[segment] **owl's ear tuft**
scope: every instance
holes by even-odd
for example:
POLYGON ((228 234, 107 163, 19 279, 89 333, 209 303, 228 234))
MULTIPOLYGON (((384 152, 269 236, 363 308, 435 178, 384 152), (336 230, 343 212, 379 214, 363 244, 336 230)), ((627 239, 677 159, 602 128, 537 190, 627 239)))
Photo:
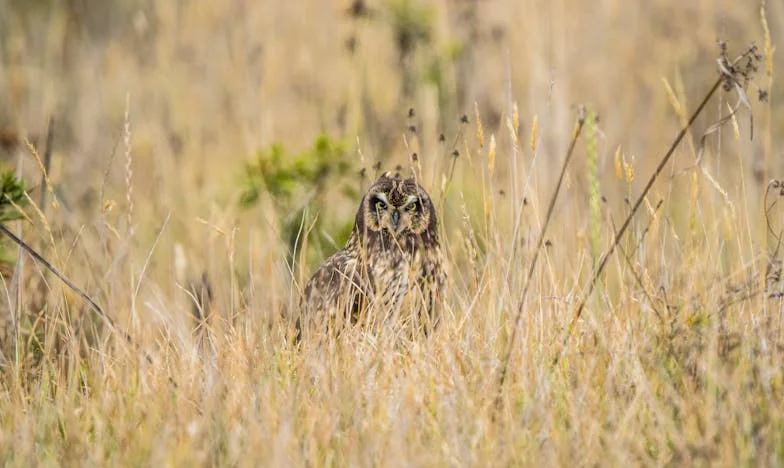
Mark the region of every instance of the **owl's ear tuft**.
POLYGON ((404 186, 409 187, 413 190, 415 191, 422 192, 426 194, 426 192, 423 187, 419 184, 417 178, 412 176, 413 177, 405 178, 403 182, 404 186))
POLYGON ((364 231, 366 227, 365 222, 365 208, 367 197, 367 195, 364 195, 360 203, 356 214, 354 227, 355 231, 360 232, 364 231))
POLYGON ((384 180, 385 179, 390 180, 392 179, 392 175, 391 171, 386 171, 382 173, 379 178, 378 181, 384 180))

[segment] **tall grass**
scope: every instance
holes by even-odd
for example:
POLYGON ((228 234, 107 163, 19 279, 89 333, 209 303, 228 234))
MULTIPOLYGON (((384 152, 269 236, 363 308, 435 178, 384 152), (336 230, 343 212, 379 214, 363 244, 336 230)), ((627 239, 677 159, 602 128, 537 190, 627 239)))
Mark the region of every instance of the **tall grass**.
POLYGON ((73 285, 68 287, 25 250, 3 242, 0 261, 26 260, 21 273, 3 275, 0 296, 0 459, 7 465, 540 465, 783 464, 784 454, 784 332, 782 328, 780 138, 775 130, 784 122, 774 73, 784 12, 777 2, 747 5, 732 1, 694 2, 555 1, 287 3, 281 2, 34 2, 0 1, 0 153, 49 196, 29 196, 23 231, 4 223, 73 285), (367 178, 398 165, 411 166, 438 203, 450 287, 440 327, 429 337, 409 338, 351 328, 337 337, 297 342, 294 319, 300 290, 320 259, 337 249, 367 178), (285 203, 265 186, 276 174, 257 173, 253 203, 247 203, 248 168, 269 153, 298 156, 275 164, 301 179, 312 173, 307 152, 325 135, 341 143, 341 169, 287 186, 285 203), (732 81, 717 75, 718 39, 727 39, 730 57, 757 39, 762 70, 736 69, 745 102, 732 81), (601 118, 584 144, 574 144, 577 106, 587 101, 601 118), (719 89, 689 126, 685 125, 715 81, 719 89))

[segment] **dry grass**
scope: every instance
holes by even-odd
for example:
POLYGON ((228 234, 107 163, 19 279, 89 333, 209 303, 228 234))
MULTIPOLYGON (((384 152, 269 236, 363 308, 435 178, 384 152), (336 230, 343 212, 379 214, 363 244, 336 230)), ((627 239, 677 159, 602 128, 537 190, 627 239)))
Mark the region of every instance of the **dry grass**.
MULTIPOLYGON (((777 233, 783 229, 780 197, 781 159, 782 94, 775 82, 784 12, 779 1, 764 6, 732 0, 692 1, 368 1, 369 12, 340 2, 31 2, 0 0, 0 156, 15 164, 32 183, 42 175, 22 136, 41 147, 50 115, 56 119, 49 196, 45 205, 26 209, 30 222, 11 227, 92 297, 133 340, 128 342, 49 273, 25 255, 0 289, 0 460, 7 465, 514 465, 784 464, 784 315, 777 233), (313 262, 290 265, 289 242, 282 227, 288 214, 265 193, 251 210, 240 208, 244 163, 276 141, 299 153, 323 133, 350 146, 354 171, 408 164, 414 150, 424 184, 439 202, 451 281, 446 317, 433 337, 411 341, 353 330, 338 339, 292 345, 291 311, 313 262), (760 103, 755 83, 747 87, 751 106, 701 141, 706 131, 735 105, 737 93, 720 93, 709 103, 640 206, 589 298, 585 296, 599 250, 606 251, 669 144, 715 80, 719 37, 728 40, 731 55, 756 40, 764 59, 755 79, 769 99, 760 103), (521 295, 580 105, 586 103, 601 117, 591 133, 597 160, 587 164, 585 140, 580 140, 558 197, 524 304, 521 295), (498 380, 519 307, 523 312, 498 406, 498 380), (586 306, 567 341, 563 339, 583 299, 586 306), (588 206, 598 187, 602 202, 598 210, 588 206)), ((347 220, 355 210, 338 188, 318 189, 324 219, 347 220)), ((324 258, 330 246, 312 246, 311 222, 302 224, 313 257, 324 258)), ((291 203, 311 206, 313 193, 299 190, 291 203)), ((359 189, 356 179, 337 181, 359 189)))

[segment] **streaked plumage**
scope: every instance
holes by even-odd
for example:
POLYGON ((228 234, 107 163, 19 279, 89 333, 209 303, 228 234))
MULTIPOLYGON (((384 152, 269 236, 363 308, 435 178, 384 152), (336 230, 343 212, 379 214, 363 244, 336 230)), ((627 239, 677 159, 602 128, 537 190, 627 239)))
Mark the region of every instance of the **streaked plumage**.
POLYGON ((363 198, 358 209, 353 230, 345 247, 327 259, 316 272, 305 287, 302 307, 306 323, 328 323, 331 328, 341 327, 350 322, 373 326, 385 324, 404 325, 419 330, 430 331, 437 321, 445 287, 445 276, 437 228, 437 219, 434 206, 427 192, 412 178, 405 179, 385 172, 370 188, 363 198))

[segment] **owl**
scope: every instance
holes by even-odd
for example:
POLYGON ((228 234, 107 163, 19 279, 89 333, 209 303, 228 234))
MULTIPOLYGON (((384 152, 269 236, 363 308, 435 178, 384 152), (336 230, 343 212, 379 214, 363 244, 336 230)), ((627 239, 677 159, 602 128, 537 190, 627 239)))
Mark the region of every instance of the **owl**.
POLYGON ((405 325, 411 330, 429 332, 437 323, 445 291, 446 277, 438 233, 436 211, 429 195, 414 178, 405 178, 386 172, 374 182, 362 199, 356 214, 354 227, 345 247, 327 259, 314 274, 305 287, 302 306, 304 323, 327 323, 329 328, 338 329, 349 323, 374 327, 390 324, 405 325))

